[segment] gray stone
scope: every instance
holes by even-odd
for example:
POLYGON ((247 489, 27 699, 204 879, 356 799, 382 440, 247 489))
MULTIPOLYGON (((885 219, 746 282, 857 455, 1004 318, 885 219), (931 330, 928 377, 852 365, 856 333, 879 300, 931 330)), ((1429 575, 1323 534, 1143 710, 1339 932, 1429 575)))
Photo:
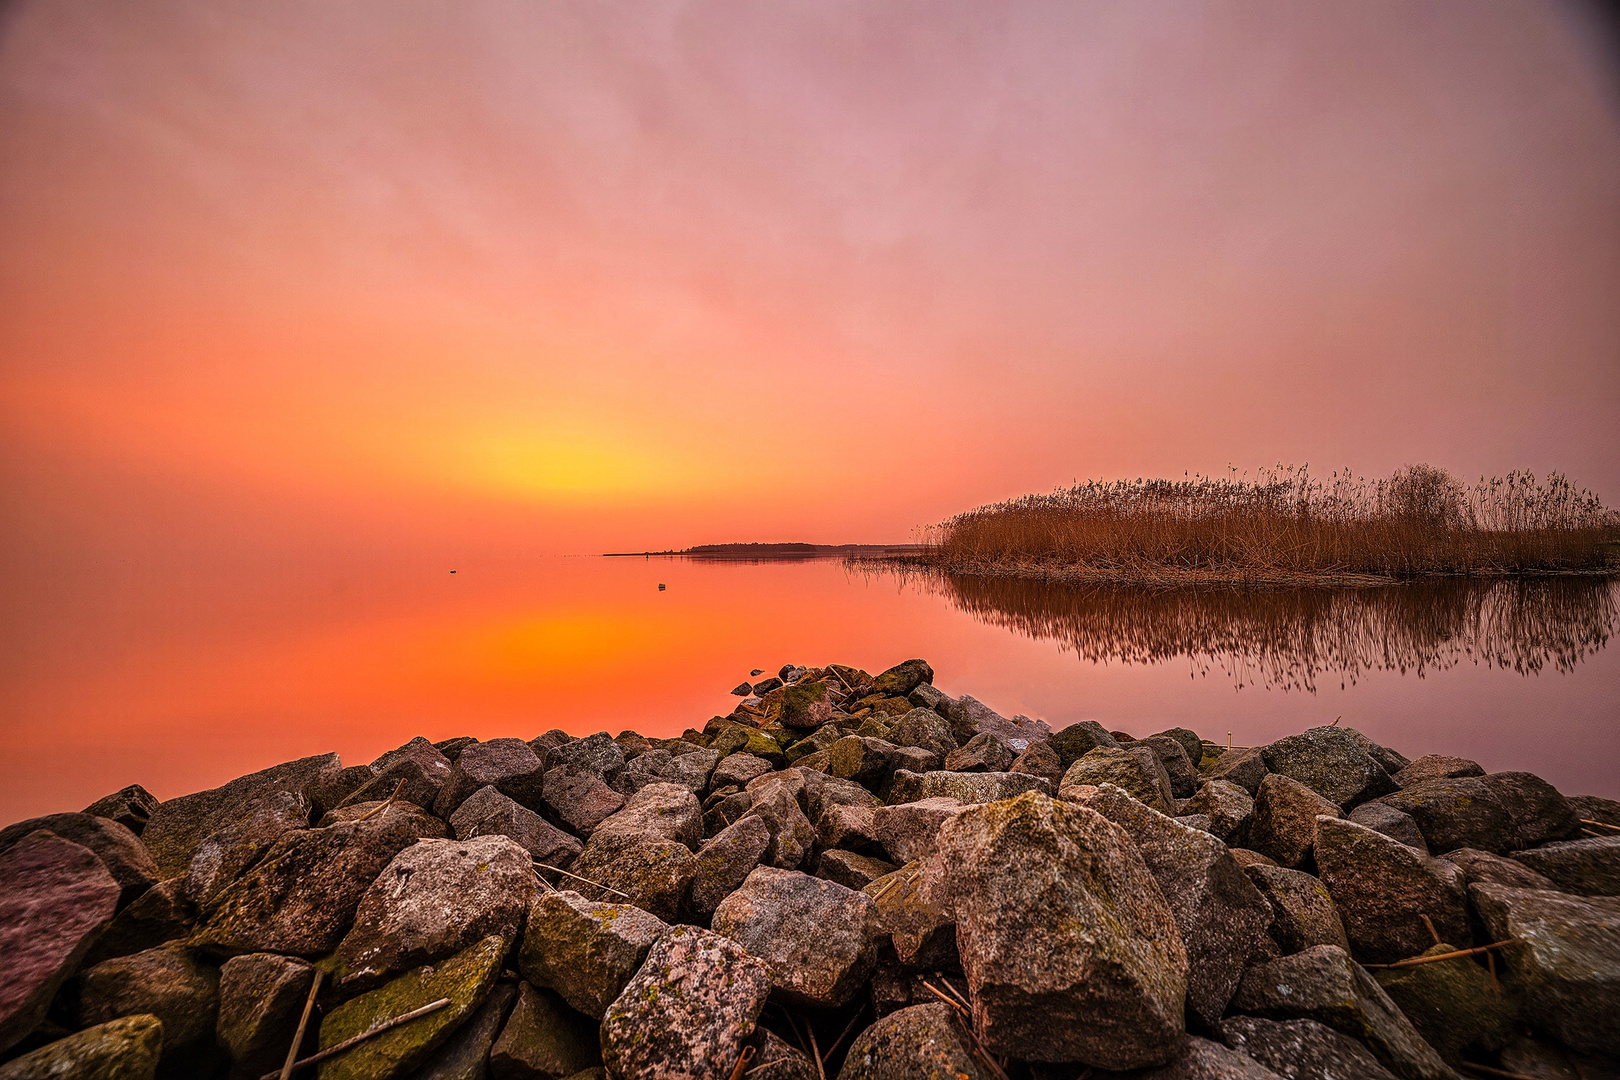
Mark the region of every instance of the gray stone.
POLYGON ((182 1073, 210 1061, 215 1051, 215 1031, 219 1002, 219 972, 186 947, 173 943, 129 956, 108 960, 81 973, 76 980, 76 1017, 79 1027, 98 1025, 125 1016, 151 1014, 163 1024, 162 1067, 182 1073))
POLYGON ((822 852, 816 864, 815 876, 825 879, 854 890, 860 890, 873 881, 895 871, 897 867, 890 862, 840 849, 830 849, 822 852))
POLYGON ((1262 758, 1269 771, 1298 781, 1336 805, 1341 810, 1396 790, 1396 784, 1367 750, 1365 737, 1350 729, 1330 726, 1321 726, 1275 741, 1262 749, 1262 758))
POLYGON ((910 971, 957 970, 960 966, 953 918, 939 906, 923 897, 920 890, 923 873, 922 862, 913 862, 864 886, 862 890, 877 906, 878 932, 889 937, 899 968, 910 971))
POLYGON ((282 1065, 315 976, 315 967, 300 960, 271 953, 255 953, 229 959, 219 970, 219 1002, 216 1030, 218 1041, 229 1053, 238 1073, 257 1077, 282 1065))
POLYGON ((63 813, 30 819, 10 826, 0 832, 0 852, 4 852, 35 831, 46 830, 67 841, 81 845, 93 852, 120 886, 120 907, 130 902, 153 885, 157 879, 157 868, 138 836, 126 827, 108 818, 87 813, 63 813))
POLYGON ((1394 778, 1402 789, 1435 780, 1483 776, 1485 771, 1477 762, 1463 758, 1432 754, 1419 757, 1395 774, 1394 778))
POLYGON ((1427 854, 1429 849, 1415 820, 1409 815, 1383 802, 1374 801, 1359 805, 1348 814, 1346 820, 1373 830, 1427 854))
POLYGON ((947 819, 963 809, 963 803, 951 798, 931 798, 872 810, 874 829, 879 844, 893 861, 902 865, 925 857, 934 850, 939 828, 947 819))
POLYGON ((591 899, 603 902, 621 901, 633 904, 667 921, 674 920, 682 909, 698 868, 697 858, 686 845, 675 840, 645 839, 632 835, 612 835, 600 837, 594 836, 569 871, 576 876, 565 879, 565 884, 591 899))
POLYGON ((871 898, 839 884, 793 871, 760 866, 714 910, 712 929, 737 942, 767 965, 773 988, 787 1000, 811 1006, 832 1007, 845 1005, 863 984, 875 961, 877 913, 871 898))
POLYGON ((719 760, 711 777, 710 784, 715 788, 733 784, 742 787, 757 776, 773 771, 773 765, 765 759, 746 753, 733 753, 719 760))
POLYGON ((415 803, 399 799, 353 803, 333 809, 324 815, 318 823, 318 827, 324 828, 343 822, 379 820, 387 820, 389 824, 403 829, 417 838, 447 839, 453 834, 446 823, 415 803))
POLYGON ((1018 798, 965 809, 941 826, 937 853, 927 864, 921 897, 954 917, 961 963, 969 985, 976 1035, 991 1053, 1015 1054, 1030 1061, 1080 1061, 1104 1068, 1123 1069, 1164 1063, 1174 1056, 1182 1040, 1188 961, 1176 924, 1156 882, 1127 833, 1094 811, 1028 792, 1018 798))
POLYGON ((1300 782, 1284 775, 1270 772, 1261 782, 1256 797, 1255 812, 1249 828, 1248 847, 1265 855, 1281 866, 1298 869, 1306 865, 1314 845, 1318 815, 1338 815, 1338 807, 1300 782))
POLYGON ((610 787, 602 775, 593 771, 566 766, 546 769, 542 782, 542 802, 552 818, 578 836, 589 837, 597 825, 624 807, 624 797, 610 787))
POLYGON ((1592 822, 1609 825, 1620 828, 1620 801, 1589 795, 1568 796, 1566 800, 1577 817, 1577 821, 1592 822))
POLYGON ((1237 1011, 1275 1019, 1311 1019, 1361 1041, 1386 1068, 1402 1080, 1457 1080, 1456 1075, 1414 1028, 1374 979, 1342 950, 1332 946, 1319 946, 1248 969, 1232 1004, 1237 1011))
POLYGON ((1176 805, 1170 789, 1169 778, 1155 753, 1147 747, 1115 748, 1099 747, 1080 757, 1065 773, 1060 789, 1111 784, 1121 789, 1151 808, 1164 813, 1175 813, 1176 805))
POLYGON ((883 739, 851 735, 837 741, 829 748, 828 773, 835 777, 849 780, 873 789, 880 787, 887 779, 893 768, 893 756, 899 747, 883 739))
POLYGON ((70 1035, 0 1065, 0 1080, 155 1080, 163 1039, 162 1023, 156 1017, 144 1014, 119 1018, 70 1035))
POLYGON ((1277 1075, 1248 1056, 1218 1043, 1195 1036, 1188 1036, 1177 1057, 1169 1063, 1155 1068, 1140 1070, 1132 1074, 1133 1080, 1279 1080, 1277 1075))
POLYGON ((449 820, 458 841, 481 836, 500 836, 513 840, 529 852, 534 859, 552 866, 566 868, 583 848, 575 837, 550 824, 533 811, 521 805, 492 786, 486 786, 464 800, 449 820))
POLYGON ((1469 887, 1472 903, 1492 940, 1521 939, 1502 951, 1509 983, 1523 996, 1526 1019, 1571 1047, 1603 1054, 1620 1055, 1620 974, 1620 897, 1578 897, 1558 892, 1516 889, 1480 882, 1469 887))
POLYGON ((1418 955, 1433 942, 1425 916, 1444 940, 1465 948, 1472 944, 1466 907, 1465 878, 1452 863, 1432 857, 1374 830, 1347 820, 1324 816, 1319 818, 1315 854, 1320 876, 1343 917, 1353 956, 1368 963, 1388 963, 1418 955))
POLYGON ((1182 748, 1194 770, 1200 765, 1203 754, 1204 741, 1192 730, 1181 727, 1175 727, 1157 733, 1149 738, 1167 737, 1176 741, 1182 748))
POLYGON ((1058 755, 1062 766, 1065 771, 1087 753, 1099 747, 1118 749, 1120 744, 1102 725, 1093 720, 1084 720, 1053 733, 1046 741, 1058 755))
POLYGON ((900 747, 912 747, 924 749, 940 756, 941 760, 958 746, 949 725, 943 716, 930 708, 916 708, 902 715, 891 728, 889 741, 900 747))
POLYGON ((1263 748, 1231 749, 1221 754, 1210 767, 1200 770, 1208 779, 1222 779, 1233 783, 1254 795, 1268 772, 1263 757, 1263 748))
POLYGON ((139 784, 131 784, 90 804, 83 812, 115 821, 129 829, 138 836, 142 832, 152 813, 158 805, 158 800, 139 784))
POLYGON ((1024 717, 1005 718, 970 696, 964 695, 950 704, 948 718, 956 744, 965 744, 980 732, 1001 736, 1015 752, 1021 752, 1034 739, 1050 739, 1053 733, 1044 722, 1024 717))
POLYGON ((994 1075, 974 1051, 972 1038, 953 1008, 939 1002, 899 1009, 878 1020, 859 1034, 850 1047, 837 1080, 994 1080, 994 1075))
POLYGON ((1322 1024, 1306 1019, 1278 1021, 1256 1017, 1236 1015, 1225 1019, 1216 1027, 1221 1040, 1287 1080, 1393 1080, 1392 1076, 1361 1043, 1322 1024))
POLYGON ((981 733, 974 736, 963 745, 947 754, 944 760, 944 770, 956 772, 997 772, 1008 771, 1016 756, 1004 739, 989 733, 981 733))
POLYGON ((1552 841, 1573 838, 1579 835, 1580 829, 1578 818, 1569 802, 1550 784, 1536 775, 1526 772, 1499 772, 1486 775, 1483 780, 1506 811, 1515 834, 1514 847, 1532 847, 1552 841))
POLYGON ((515 1006, 490 1051, 489 1070, 494 1080, 560 1080, 601 1063, 595 1023, 572 1009, 556 994, 524 983, 520 984, 515 1006))
POLYGON ((1065 770, 1061 759, 1048 740, 1033 740, 1028 747, 1014 759, 1006 771, 1025 773, 1046 779, 1054 791, 1059 787, 1065 770))
POLYGON ((747 1072, 748 1080, 820 1080, 820 1074, 808 1055, 785 1041, 766 1028, 759 1027, 751 1044, 756 1048, 756 1059, 747 1072))
POLYGON ((1463 846, 1500 853, 1516 848, 1516 833, 1506 810, 1489 784, 1479 777, 1427 781, 1413 785, 1383 798, 1383 802, 1412 816, 1417 822, 1431 852, 1439 855, 1463 846))
POLYGON ((342 768, 334 772, 320 774, 307 788, 306 792, 312 804, 311 816, 320 817, 336 809, 358 790, 376 778, 378 772, 369 765, 362 764, 342 768))
POLYGON ((1230 844, 1239 843, 1245 838, 1249 824, 1253 817, 1255 804, 1252 795, 1242 787, 1227 780, 1206 780, 1180 808, 1183 814, 1203 814, 1209 818, 1213 834, 1230 844))
POLYGON ((573 891, 552 891, 536 897, 531 906, 518 961, 519 970, 529 982, 555 990, 576 1011, 600 1019, 637 971, 654 943, 669 929, 668 924, 634 905, 594 902, 573 891))
MULTIPOLYGON (((1452 1065, 1460 1068, 1466 1050, 1488 1053, 1500 1049, 1514 1034, 1517 1003, 1498 986, 1485 968, 1467 956, 1449 960, 1373 972, 1376 980, 1424 1038, 1452 1065)), ((1429 957, 1455 952, 1458 946, 1445 943, 1433 945, 1420 956, 1429 957)))
POLYGON ((872 692, 886 696, 904 697, 923 684, 933 684, 934 673, 927 661, 922 659, 910 659, 885 671, 874 678, 872 692))
MULTIPOLYGON (((450 763, 429 744, 426 749, 436 756, 431 760, 424 754, 399 757, 372 778, 351 791, 339 804, 337 809, 368 803, 374 804, 389 799, 407 801, 431 813, 449 774, 450 763)), ((329 786, 323 784, 322 791, 329 786)))
POLYGON ((204 838, 198 846, 186 876, 184 890, 187 900, 195 907, 213 900, 254 864, 283 836, 290 832, 308 828, 308 804, 302 795, 280 791, 263 800, 241 821, 228 825, 204 838))
POLYGON ((342 974, 340 985, 349 990, 369 988, 406 969, 439 962, 490 936, 514 939, 536 888, 531 856, 524 848, 503 836, 482 836, 461 840, 424 840, 399 852, 371 884, 358 907, 353 926, 338 948, 342 974))
POLYGON ((759 818, 765 823, 770 835, 770 841, 761 861, 783 869, 795 869, 808 858, 816 840, 816 831, 803 811, 798 798, 804 786, 798 778, 773 775, 752 782, 748 791, 752 801, 744 816, 759 818))
POLYGON ((545 759, 545 767, 547 771, 560 767, 574 771, 589 772, 611 781, 626 764, 624 750, 605 732, 599 732, 589 736, 558 744, 549 750, 545 759))
POLYGON ((140 838, 156 864, 159 878, 185 874, 199 844, 206 836, 233 822, 246 818, 258 804, 279 792, 291 792, 308 798, 307 790, 325 774, 337 772, 342 766, 337 754, 327 754, 289 762, 239 778, 220 787, 161 802, 153 812, 140 838))
POLYGON ((869 805, 827 804, 822 807, 820 814, 815 820, 816 841, 822 848, 840 848, 862 853, 873 853, 881 850, 876 828, 875 807, 869 805))
POLYGON ((87 848, 42 830, 29 834, 0 855, 0 956, 5 957, 6 978, 0 981, 0 1052, 10 1049, 36 1028, 62 983, 72 975, 114 913, 121 888, 98 858, 87 848))
POLYGON ((741 884, 764 857, 771 844, 771 831, 762 817, 751 815, 742 818, 719 832, 699 849, 690 892, 690 908, 695 915, 707 921, 721 901, 741 884))
POLYGON ((440 818, 449 819, 462 802, 483 787, 492 786, 518 803, 532 810, 542 806, 543 763, 526 741, 515 738, 497 738, 466 746, 457 758, 434 804, 433 810, 440 818))
POLYGON ((695 927, 674 927, 652 947, 645 963, 608 1010, 600 1030, 604 1062, 610 1074, 619 1077, 657 1077, 661 1080, 709 1080, 730 1075, 769 995, 771 984, 766 966, 732 940, 695 927))
POLYGON ((670 784, 684 788, 695 795, 705 791, 721 758, 721 753, 695 746, 692 751, 676 754, 666 750, 656 749, 638 756, 627 764, 616 780, 615 787, 628 793, 636 792, 654 784, 670 784))
POLYGON ((1022 773, 1001 772, 987 773, 957 773, 940 771, 918 774, 896 770, 886 801, 892 805, 938 798, 951 798, 966 804, 975 804, 1011 798, 1029 790, 1049 795, 1049 784, 1042 778, 1022 773))
POLYGON ((505 1023, 517 996, 517 986, 509 981, 496 984, 482 1004, 411 1076, 409 1080, 487 1080, 489 1058, 494 1042, 505 1023))
POLYGON ((1444 859, 1456 866, 1462 871, 1468 884, 1482 881, 1514 888, 1555 890, 1559 887, 1552 881, 1534 871, 1520 861, 1469 848, 1459 848, 1445 854, 1444 859))
POLYGON ((1565 892, 1593 896, 1620 896, 1620 834, 1553 843, 1513 854, 1512 858, 1534 872, 1552 880, 1557 888, 1565 892))
POLYGON ((1140 739, 1136 745, 1152 750, 1167 774, 1172 795, 1178 799, 1190 798, 1197 789, 1199 779, 1194 766, 1180 741, 1169 736, 1158 735, 1140 739))
POLYGON ((1273 918, 1271 905, 1250 881, 1219 839, 1205 832, 1183 826, 1134 799, 1117 787, 1103 784, 1083 805, 1102 814, 1129 834, 1164 896, 1180 933, 1189 963, 1186 994, 1189 1013, 1208 1026, 1221 1017, 1241 977, 1245 962, 1256 942, 1265 934, 1273 918))
POLYGON ((907 695, 908 701, 916 707, 929 709, 944 717, 953 699, 929 684, 922 684, 907 695))
POLYGON ((195 912, 184 892, 185 878, 179 877, 159 882, 122 910, 96 941, 83 961, 86 967, 107 959, 142 951, 188 935, 195 921, 195 912))
POLYGON ((1318 878, 1303 872, 1266 864, 1249 864, 1244 871, 1271 906, 1274 919, 1268 932, 1286 954, 1322 945, 1333 945, 1348 952, 1350 947, 1339 911, 1326 887, 1318 878))
POLYGON ((891 777, 893 772, 903 769, 909 772, 921 774, 934 771, 941 771, 943 767, 943 758, 932 751, 917 747, 897 747, 890 753, 891 777))

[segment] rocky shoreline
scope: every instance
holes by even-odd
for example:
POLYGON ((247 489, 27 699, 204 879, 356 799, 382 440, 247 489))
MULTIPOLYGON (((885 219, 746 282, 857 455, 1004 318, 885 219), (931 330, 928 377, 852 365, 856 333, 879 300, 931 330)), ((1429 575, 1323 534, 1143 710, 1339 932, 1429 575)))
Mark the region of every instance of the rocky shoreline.
POLYGON ((794 667, 737 688, 737 709, 675 739, 546 732, 532 739, 415 739, 368 765, 343 766, 335 753, 287 763, 163 803, 133 785, 83 810, 18 822, 0 833, 0 1078, 277 1077, 296 1045, 299 1075, 332 1080, 711 1078, 718 1080, 1078 1080, 1120 1073, 1156 1080, 1446 1080, 1464 1076, 1594 1080, 1620 1074, 1620 802, 1559 792, 1538 777, 1438 755, 1410 760, 1346 727, 1318 727, 1259 748, 1224 749, 1183 728, 1137 737, 1087 721, 1059 730, 936 690, 928 663, 913 659, 874 676, 849 666, 794 667))

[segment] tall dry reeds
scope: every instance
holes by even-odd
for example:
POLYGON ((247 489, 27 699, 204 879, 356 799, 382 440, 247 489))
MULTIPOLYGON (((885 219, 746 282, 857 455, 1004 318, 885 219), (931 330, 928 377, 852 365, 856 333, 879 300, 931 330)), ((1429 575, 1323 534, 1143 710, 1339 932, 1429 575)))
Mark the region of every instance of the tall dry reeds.
POLYGON ((1441 469, 1416 464, 1383 479, 1358 478, 1346 470, 1318 480, 1305 468, 1283 467, 1242 475, 1086 483, 973 509, 925 530, 926 562, 955 572, 1027 574, 1097 580, 1286 580, 1302 578, 1406 578, 1428 574, 1599 571, 1613 565, 1614 546, 1620 539, 1620 516, 1558 473, 1541 482, 1525 471, 1465 485, 1441 469))

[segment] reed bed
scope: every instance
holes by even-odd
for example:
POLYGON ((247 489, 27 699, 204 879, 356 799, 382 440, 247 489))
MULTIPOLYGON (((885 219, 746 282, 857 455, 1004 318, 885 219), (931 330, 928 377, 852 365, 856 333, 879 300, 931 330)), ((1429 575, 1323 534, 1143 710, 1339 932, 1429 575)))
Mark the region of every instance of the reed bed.
POLYGON ((1380 480, 1358 477, 1346 470, 1320 480, 1303 467, 1275 467, 1256 475, 1079 483, 1069 488, 980 507, 923 530, 925 549, 917 562, 955 573, 1024 576, 1099 582, 1209 582, 1369 584, 1436 574, 1601 573, 1615 569, 1620 515, 1558 473, 1541 481, 1527 471, 1465 484, 1439 468, 1416 464, 1380 480))

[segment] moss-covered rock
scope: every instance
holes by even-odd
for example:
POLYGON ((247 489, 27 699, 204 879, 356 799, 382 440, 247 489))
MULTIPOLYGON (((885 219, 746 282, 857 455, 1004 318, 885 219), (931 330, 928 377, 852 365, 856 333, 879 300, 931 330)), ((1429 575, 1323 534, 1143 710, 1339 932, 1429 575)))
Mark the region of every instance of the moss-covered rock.
POLYGON ((826 683, 818 681, 807 681, 783 688, 780 715, 776 719, 784 726, 796 729, 813 729, 832 720, 833 706, 826 683))
MULTIPOLYGON (((1464 1049, 1498 1050, 1512 1038, 1517 1010, 1516 1001, 1471 957, 1459 957, 1449 960, 1408 967, 1374 971, 1374 977, 1425 1039, 1454 1066, 1461 1063, 1464 1049)), ((1426 957, 1456 951, 1456 946, 1441 943, 1420 954, 1426 957)))
POLYGON ((98 1080, 154 1080, 163 1040, 163 1026, 155 1016, 143 1014, 123 1017, 80 1031, 0 1065, 0 1080, 58 1080, 83 1077, 98 1080))
POLYGON ((492 987, 508 947, 504 938, 491 935, 439 965, 418 968, 337 1007, 325 1017, 320 1028, 320 1046, 324 1049, 360 1034, 383 1022, 446 997, 451 1004, 378 1036, 320 1065, 319 1080, 390 1080, 407 1075, 480 1006, 492 987))

